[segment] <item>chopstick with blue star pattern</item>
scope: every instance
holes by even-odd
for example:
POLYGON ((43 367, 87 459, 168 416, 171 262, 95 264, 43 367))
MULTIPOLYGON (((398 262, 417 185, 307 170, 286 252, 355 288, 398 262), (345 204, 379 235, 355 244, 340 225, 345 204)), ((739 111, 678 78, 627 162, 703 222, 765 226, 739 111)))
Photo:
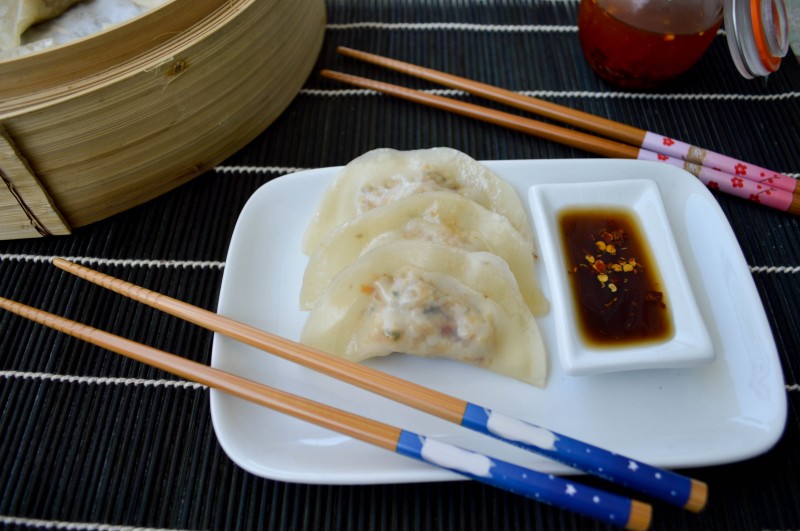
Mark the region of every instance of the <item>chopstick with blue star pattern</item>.
POLYGON ((372 368, 337 357, 217 314, 60 258, 54 258, 54 265, 81 278, 192 323, 327 375, 481 433, 486 434, 577 469, 693 512, 699 512, 706 504, 709 489, 704 482, 624 456, 545 428, 463 400, 372 368))
POLYGON ((0 297, 0 308, 85 341, 184 378, 222 391, 237 397, 397 453, 522 496, 633 530, 644 530, 650 526, 652 510, 649 504, 587 486, 552 475, 545 474, 429 438, 422 435, 341 410, 269 387, 251 380, 204 365, 14 301, 0 297))

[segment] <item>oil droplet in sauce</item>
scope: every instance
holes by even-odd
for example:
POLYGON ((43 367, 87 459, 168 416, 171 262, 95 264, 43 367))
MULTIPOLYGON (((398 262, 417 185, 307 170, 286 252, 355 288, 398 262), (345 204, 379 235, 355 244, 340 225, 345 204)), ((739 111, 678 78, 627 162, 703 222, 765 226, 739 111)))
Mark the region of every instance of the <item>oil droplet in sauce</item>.
POLYGON ((573 299, 578 312, 577 319, 581 336, 585 343, 593 347, 610 348, 662 342, 672 337, 674 330, 658 267, 646 242, 636 215, 631 210, 614 208, 592 209, 575 208, 563 211, 557 216, 573 299))

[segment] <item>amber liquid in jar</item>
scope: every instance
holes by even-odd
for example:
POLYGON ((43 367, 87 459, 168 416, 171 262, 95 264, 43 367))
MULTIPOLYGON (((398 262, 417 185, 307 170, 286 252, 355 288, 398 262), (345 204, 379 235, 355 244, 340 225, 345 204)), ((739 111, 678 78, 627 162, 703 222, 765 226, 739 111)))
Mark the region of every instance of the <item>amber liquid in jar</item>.
POLYGON ((574 304, 578 311, 578 328, 584 342, 592 347, 609 348, 662 342, 672 337, 674 330, 659 272, 635 215, 626 209, 568 209, 559 214, 558 219, 574 304))
POLYGON ((696 63, 712 42, 722 22, 722 10, 712 7, 703 8, 689 1, 679 5, 668 1, 668 11, 640 6, 648 2, 619 1, 612 4, 605 0, 582 0, 579 9, 578 19, 579 37, 584 54, 591 67, 604 79, 613 84, 624 88, 643 89, 652 88, 677 77, 696 63))

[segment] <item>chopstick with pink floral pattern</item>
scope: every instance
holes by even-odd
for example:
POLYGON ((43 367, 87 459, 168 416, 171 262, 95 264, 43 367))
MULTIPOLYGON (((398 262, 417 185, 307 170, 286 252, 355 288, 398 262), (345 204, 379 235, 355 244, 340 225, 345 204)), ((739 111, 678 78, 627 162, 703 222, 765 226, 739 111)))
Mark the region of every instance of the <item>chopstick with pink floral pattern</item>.
POLYGON ((667 163, 688 171, 700 179, 707 187, 784 211, 794 212, 799 204, 797 180, 792 177, 662 135, 546 101, 450 74, 373 54, 339 46, 338 53, 370 63, 505 104, 586 130, 637 148, 639 152, 630 157, 667 163))

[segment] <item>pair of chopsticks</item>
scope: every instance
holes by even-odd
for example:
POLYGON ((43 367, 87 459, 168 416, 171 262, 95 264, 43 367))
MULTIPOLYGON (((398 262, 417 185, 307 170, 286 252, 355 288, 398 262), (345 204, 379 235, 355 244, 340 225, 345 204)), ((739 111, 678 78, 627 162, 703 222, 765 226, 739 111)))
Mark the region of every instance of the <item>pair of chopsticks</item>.
MULTIPOLYGON (((215 332, 441 418, 543 455, 578 469, 694 512, 700 512, 707 500, 707 487, 705 483, 616 454, 592 445, 362 365, 342 359, 113 277, 60 258, 51 262, 61 269, 100 286, 215 332)), ((515 465, 440 442, 415 433, 302 398, 220 370, 0 297, 0 308, 141 362, 255 403, 395 452, 524 496, 630 529, 645 529, 649 527, 652 511, 650 504, 515 465)))
POLYGON ((373 54, 344 47, 338 47, 340 53, 357 59, 498 102, 601 135, 601 137, 492 109, 382 82, 329 70, 321 70, 321 75, 349 84, 376 91, 498 125, 608 157, 657 161, 685 169, 700 179, 707 187, 793 214, 800 214, 800 193, 797 189, 797 179, 661 135, 556 104, 457 76, 373 54))

